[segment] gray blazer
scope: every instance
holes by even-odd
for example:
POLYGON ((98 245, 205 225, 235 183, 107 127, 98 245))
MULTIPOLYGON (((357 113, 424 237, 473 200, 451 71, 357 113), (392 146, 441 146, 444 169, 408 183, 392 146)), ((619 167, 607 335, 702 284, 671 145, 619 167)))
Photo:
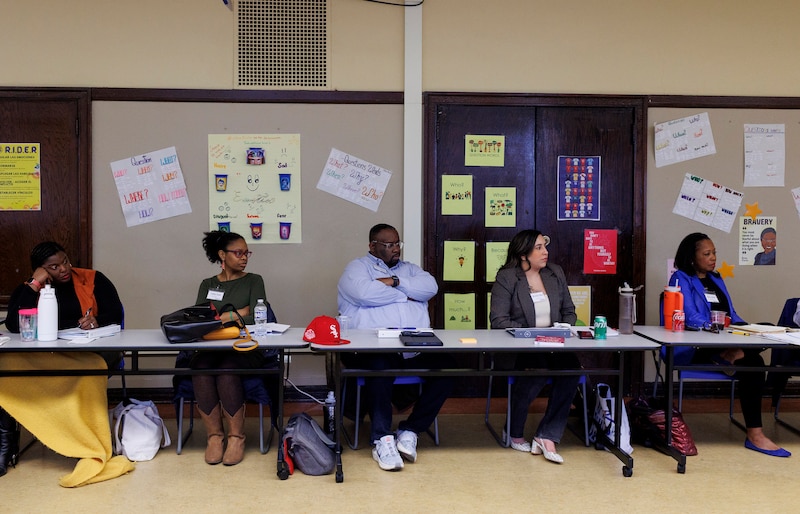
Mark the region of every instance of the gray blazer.
MULTIPOLYGON (((536 318, 535 307, 530 295, 529 286, 524 272, 520 267, 514 268, 505 268, 498 271, 495 282, 491 291, 491 299, 490 320, 492 328, 507 328, 534 327, 536 318)), ((562 322, 574 325, 577 319, 575 308, 570 295, 563 270, 560 266, 548 262, 545 268, 539 271, 550 303, 551 325, 556 322, 562 322)))

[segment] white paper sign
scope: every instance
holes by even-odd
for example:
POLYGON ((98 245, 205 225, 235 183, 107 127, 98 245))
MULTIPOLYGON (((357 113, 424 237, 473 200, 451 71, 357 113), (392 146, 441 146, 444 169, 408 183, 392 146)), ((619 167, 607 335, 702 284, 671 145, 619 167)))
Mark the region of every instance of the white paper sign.
POLYGON ((716 153, 711 126, 707 112, 688 117, 656 124, 654 141, 656 168, 716 153))
POLYGON ((785 124, 744 124, 744 187, 762 186, 783 187, 785 172, 785 124))
POLYGON ((393 172, 338 150, 334 148, 331 151, 316 188, 376 212, 377 212, 391 176, 393 172))
POLYGON ((687 173, 672 212, 677 214, 729 233, 732 228, 736 214, 740 208, 743 197, 742 193, 727 187, 691 174, 687 173))
POLYGON ((184 180, 175 147, 167 148, 117 161, 111 163, 111 168, 120 199, 122 210, 128 227, 139 225, 192 212, 184 180))

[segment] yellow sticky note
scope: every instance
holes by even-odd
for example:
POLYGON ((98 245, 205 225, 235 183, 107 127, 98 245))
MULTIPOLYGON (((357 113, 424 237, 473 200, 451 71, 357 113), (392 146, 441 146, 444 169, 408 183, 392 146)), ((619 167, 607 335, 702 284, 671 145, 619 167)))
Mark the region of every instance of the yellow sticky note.
POLYGON ((470 337, 466 337, 464 338, 460 338, 460 342, 465 343, 477 343, 477 339, 475 338, 470 337))

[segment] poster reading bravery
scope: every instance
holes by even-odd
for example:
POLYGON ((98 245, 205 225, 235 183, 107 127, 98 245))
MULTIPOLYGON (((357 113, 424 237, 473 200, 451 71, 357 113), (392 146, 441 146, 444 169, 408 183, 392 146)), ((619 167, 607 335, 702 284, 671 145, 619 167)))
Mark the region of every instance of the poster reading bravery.
POLYGON ((120 199, 123 213, 128 227, 140 225, 146 223, 192 212, 175 146, 117 161, 110 164, 120 199))
POLYGON ((301 243, 301 193, 300 134, 208 134, 209 194, 210 229, 235 232, 243 236, 248 243, 301 243))
POLYGON ((596 221, 600 220, 600 156, 558 156, 558 220, 587 220, 596 221))

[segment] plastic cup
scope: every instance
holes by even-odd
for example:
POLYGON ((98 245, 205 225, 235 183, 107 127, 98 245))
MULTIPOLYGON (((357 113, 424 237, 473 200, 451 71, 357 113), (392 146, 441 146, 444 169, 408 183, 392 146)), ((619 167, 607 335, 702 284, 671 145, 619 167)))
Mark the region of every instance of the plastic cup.
POLYGON ((222 192, 226 191, 227 187, 227 183, 228 175, 226 174, 216 174, 215 179, 216 191, 222 192))
POLYGON ((725 326, 725 320, 727 313, 724 311, 711 311, 711 315, 710 318, 712 330, 715 329, 719 331, 723 330, 725 326))
POLYGON ((291 185, 291 174, 287 173, 280 173, 279 176, 279 183, 281 191, 290 191, 291 185))
POLYGON ((290 238, 291 230, 291 222, 279 222, 279 233, 280 239, 284 240, 288 240, 290 238))
POLYGON ((28 309, 19 309, 19 324, 21 340, 25 342, 30 342, 36 340, 38 310, 34 308, 28 309))
POLYGON ((262 222, 255 222, 250 224, 251 231, 251 235, 252 239, 256 240, 260 240, 262 236, 263 224, 262 222))
POLYGON ((340 332, 340 338, 345 338, 349 330, 350 317, 345 315, 341 315, 336 318, 339 324, 340 332))

